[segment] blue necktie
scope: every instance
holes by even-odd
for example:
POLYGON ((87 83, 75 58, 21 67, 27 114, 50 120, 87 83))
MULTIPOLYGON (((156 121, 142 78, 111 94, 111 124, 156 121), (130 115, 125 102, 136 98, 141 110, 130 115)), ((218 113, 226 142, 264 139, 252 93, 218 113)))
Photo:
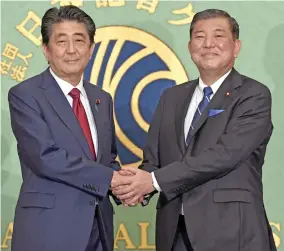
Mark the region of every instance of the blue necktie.
POLYGON ((186 145, 188 145, 190 143, 192 136, 192 130, 193 132, 195 125, 196 127, 196 123, 200 117, 202 113, 209 103, 210 101, 210 97, 213 92, 211 88, 212 87, 205 87, 203 90, 204 95, 203 98, 199 104, 197 109, 194 115, 191 125, 189 129, 189 131, 187 135, 186 141, 186 145))

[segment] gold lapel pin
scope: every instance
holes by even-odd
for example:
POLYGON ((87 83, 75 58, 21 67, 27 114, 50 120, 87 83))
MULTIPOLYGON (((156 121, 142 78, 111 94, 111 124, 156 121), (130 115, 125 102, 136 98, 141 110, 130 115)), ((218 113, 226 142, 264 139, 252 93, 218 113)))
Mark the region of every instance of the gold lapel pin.
POLYGON ((230 92, 227 92, 226 95, 227 97, 230 96, 230 92))

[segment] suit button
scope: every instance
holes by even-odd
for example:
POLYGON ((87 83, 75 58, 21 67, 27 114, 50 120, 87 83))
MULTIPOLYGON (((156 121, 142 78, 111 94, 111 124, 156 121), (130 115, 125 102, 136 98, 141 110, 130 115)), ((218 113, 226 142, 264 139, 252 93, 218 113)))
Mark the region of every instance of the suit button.
POLYGON ((100 191, 99 190, 96 186, 92 186, 92 190, 96 192, 100 191))
POLYGON ((95 205, 95 201, 89 201, 89 203, 92 207, 93 206, 95 205))

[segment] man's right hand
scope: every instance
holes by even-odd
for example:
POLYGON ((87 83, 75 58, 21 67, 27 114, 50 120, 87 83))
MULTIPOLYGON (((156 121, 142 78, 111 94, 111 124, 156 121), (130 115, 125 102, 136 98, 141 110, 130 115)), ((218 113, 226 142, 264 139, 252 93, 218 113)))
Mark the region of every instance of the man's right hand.
POLYGON ((131 182, 129 178, 132 175, 131 172, 125 171, 114 171, 111 183, 111 189, 117 189, 119 187, 123 187, 129 185, 130 185, 131 182))
MULTIPOLYGON (((121 189, 125 188, 130 185, 130 181, 129 177, 130 177, 136 174, 135 173, 129 170, 120 169, 117 173, 117 171, 114 171, 113 177, 111 183, 111 189, 116 191, 121 189)), ((124 206, 134 206, 143 201, 144 197, 142 197, 136 202, 131 204, 127 204, 126 201, 120 201, 122 202, 124 206)))

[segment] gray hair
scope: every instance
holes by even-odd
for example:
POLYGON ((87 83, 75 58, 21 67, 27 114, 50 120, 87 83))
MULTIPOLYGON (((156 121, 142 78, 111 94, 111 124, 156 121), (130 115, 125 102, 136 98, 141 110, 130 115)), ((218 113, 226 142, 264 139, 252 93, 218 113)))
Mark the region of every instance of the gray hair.
POLYGON ((96 27, 94 22, 91 17, 78 7, 70 5, 66 5, 68 6, 61 6, 59 9, 55 7, 48 9, 45 13, 42 19, 41 31, 42 39, 42 43, 46 45, 48 45, 49 41, 52 31, 52 26, 57 23, 60 23, 66 21, 75 21, 79 23, 83 23, 85 26, 87 30, 91 44, 95 43, 94 42, 94 36, 96 31, 96 27))
POLYGON ((238 39, 239 37, 239 26, 238 22, 225 11, 217 9, 209 9, 202 11, 195 14, 191 23, 190 30, 190 37, 192 36, 192 32, 197 21, 202 20, 206 20, 208 19, 222 17, 227 19, 230 25, 233 37, 235 38, 233 39, 238 39))

